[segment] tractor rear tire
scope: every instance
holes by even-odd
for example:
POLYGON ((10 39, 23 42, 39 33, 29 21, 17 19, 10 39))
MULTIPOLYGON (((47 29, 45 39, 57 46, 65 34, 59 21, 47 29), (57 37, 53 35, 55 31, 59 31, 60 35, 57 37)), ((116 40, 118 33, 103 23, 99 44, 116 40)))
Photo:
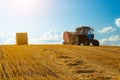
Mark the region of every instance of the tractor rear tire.
POLYGON ((86 41, 84 42, 83 43, 84 46, 89 46, 90 44, 90 42, 88 41, 86 41))
POLYGON ((93 40, 92 42, 93 46, 99 46, 99 41, 97 40, 93 40))
POLYGON ((73 45, 79 45, 80 44, 79 41, 79 37, 78 36, 74 36, 72 42, 73 45))

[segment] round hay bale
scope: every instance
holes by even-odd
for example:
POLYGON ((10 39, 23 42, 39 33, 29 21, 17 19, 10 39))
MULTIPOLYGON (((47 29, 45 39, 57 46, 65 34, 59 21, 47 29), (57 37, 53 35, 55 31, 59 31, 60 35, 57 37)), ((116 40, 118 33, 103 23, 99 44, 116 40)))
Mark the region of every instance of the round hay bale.
POLYGON ((16 44, 19 45, 27 45, 28 43, 28 37, 26 32, 21 32, 23 33, 16 33, 16 44))
POLYGON ((66 43, 71 44, 71 41, 73 37, 76 33, 77 32, 67 32, 67 31, 63 33, 63 38, 65 42, 66 43))

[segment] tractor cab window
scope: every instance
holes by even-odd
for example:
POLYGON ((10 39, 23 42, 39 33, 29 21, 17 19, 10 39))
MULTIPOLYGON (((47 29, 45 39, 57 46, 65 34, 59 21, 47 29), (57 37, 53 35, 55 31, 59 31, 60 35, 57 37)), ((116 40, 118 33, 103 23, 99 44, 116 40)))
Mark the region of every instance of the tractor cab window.
POLYGON ((84 33, 82 34, 88 34, 88 29, 85 29, 84 27, 84 33))
POLYGON ((91 29, 88 31, 88 34, 93 34, 93 31, 95 30, 91 29))

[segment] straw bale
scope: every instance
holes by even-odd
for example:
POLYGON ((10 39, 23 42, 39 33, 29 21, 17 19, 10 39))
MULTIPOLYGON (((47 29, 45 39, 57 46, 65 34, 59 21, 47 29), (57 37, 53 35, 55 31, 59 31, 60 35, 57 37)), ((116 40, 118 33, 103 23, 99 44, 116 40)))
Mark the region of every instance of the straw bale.
POLYGON ((67 31, 63 33, 63 37, 64 41, 68 44, 71 44, 71 42, 73 38, 73 36, 77 33, 75 32, 67 32, 67 31))
POLYGON ((16 33, 16 44, 19 45, 27 45, 28 43, 28 37, 26 32, 21 32, 23 33, 16 33))

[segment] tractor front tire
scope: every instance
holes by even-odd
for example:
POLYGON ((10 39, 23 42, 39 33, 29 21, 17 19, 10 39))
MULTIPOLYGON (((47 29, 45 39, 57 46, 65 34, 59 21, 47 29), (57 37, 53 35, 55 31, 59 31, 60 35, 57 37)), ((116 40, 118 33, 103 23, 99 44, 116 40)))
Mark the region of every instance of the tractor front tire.
POLYGON ((99 41, 97 40, 93 40, 92 42, 93 46, 99 46, 99 41))

